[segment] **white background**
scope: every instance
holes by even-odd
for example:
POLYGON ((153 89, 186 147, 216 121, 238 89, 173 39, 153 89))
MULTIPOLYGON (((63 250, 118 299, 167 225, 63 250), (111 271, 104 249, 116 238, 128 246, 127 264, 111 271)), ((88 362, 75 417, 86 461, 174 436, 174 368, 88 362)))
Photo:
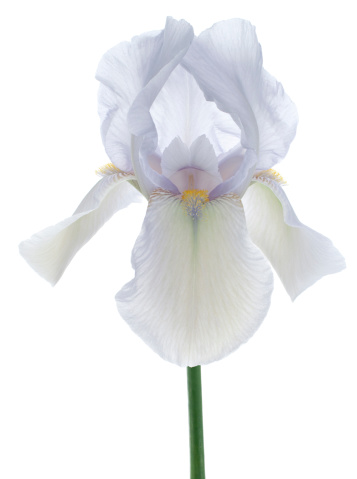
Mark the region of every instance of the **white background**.
POLYGON ((100 141, 94 74, 101 55, 112 46, 145 31, 163 28, 166 15, 188 20, 198 33, 220 19, 242 17, 256 25, 266 69, 281 81, 298 108, 300 120, 297 136, 284 162, 277 168, 288 182, 287 193, 301 221, 330 237, 346 258, 348 270, 321 280, 292 303, 277 278, 271 308, 260 330, 246 345, 224 360, 203 368, 204 409, 207 479, 275 479, 356 478, 357 405, 356 378, 356 197, 356 30, 351 1, 242 1, 196 2, 192 0, 170 1, 32 1, 5 2, 0 13, 1 83, 1 222, 0 441, 0 476, 4 479, 52 479, 133 478, 180 479, 189 477, 186 370, 163 361, 134 335, 117 313, 113 295, 133 276, 129 257, 145 212, 145 204, 135 205, 117 214, 79 253, 55 289, 38 277, 18 255, 17 244, 37 231, 72 214, 81 199, 97 180, 94 170, 108 161, 100 141))

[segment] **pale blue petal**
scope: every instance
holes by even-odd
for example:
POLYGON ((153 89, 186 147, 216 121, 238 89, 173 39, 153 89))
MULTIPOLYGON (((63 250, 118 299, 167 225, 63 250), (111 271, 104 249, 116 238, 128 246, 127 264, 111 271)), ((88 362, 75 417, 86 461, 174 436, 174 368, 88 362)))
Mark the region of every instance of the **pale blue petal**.
POLYGON ((295 134, 297 123, 297 115, 295 106, 284 92, 282 86, 262 68, 262 58, 261 49, 256 36, 255 29, 249 22, 237 19, 217 23, 195 39, 188 53, 183 60, 183 64, 194 76, 205 94, 207 100, 214 101, 221 110, 230 114, 242 131, 241 143, 244 148, 256 150, 258 159, 257 169, 268 169, 284 157, 295 134))

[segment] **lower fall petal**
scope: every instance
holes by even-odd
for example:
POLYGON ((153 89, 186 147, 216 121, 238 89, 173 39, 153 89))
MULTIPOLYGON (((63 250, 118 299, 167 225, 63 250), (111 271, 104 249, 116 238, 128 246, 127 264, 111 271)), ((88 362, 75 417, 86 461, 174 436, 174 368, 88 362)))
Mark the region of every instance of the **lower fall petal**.
POLYGON ((132 261, 136 277, 123 287, 116 297, 119 312, 133 330, 156 352, 165 359, 181 366, 194 366, 218 360, 235 350, 252 336, 263 320, 269 307, 273 283, 273 278, 270 266, 260 251, 248 237, 243 209, 240 199, 235 195, 226 195, 203 204, 201 214, 191 217, 180 197, 162 190, 156 190, 151 196, 143 227, 134 247, 132 261))
POLYGON ((283 189, 278 182, 267 173, 256 178, 255 182, 250 186, 244 196, 243 201, 249 234, 254 242, 264 253, 276 271, 292 300, 323 276, 341 271, 346 265, 343 257, 328 238, 306 226, 299 221, 283 189))
POLYGON ((136 177, 130 174, 114 173, 100 180, 85 197, 73 215, 59 223, 41 231, 19 245, 20 253, 33 269, 41 276, 53 285, 59 280, 68 265, 80 248, 86 244, 95 233, 112 217, 114 213, 138 199, 139 194, 135 188, 129 184, 130 180, 134 181, 136 177))

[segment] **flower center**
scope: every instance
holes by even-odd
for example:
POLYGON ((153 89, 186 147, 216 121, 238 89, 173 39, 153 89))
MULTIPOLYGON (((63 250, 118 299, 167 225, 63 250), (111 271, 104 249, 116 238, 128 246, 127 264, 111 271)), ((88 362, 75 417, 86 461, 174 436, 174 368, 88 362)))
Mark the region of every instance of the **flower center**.
POLYGON ((185 211, 189 215, 194 219, 199 219, 202 215, 202 210, 205 206, 205 204, 209 201, 208 192, 207 190, 188 189, 183 192, 181 197, 185 211))

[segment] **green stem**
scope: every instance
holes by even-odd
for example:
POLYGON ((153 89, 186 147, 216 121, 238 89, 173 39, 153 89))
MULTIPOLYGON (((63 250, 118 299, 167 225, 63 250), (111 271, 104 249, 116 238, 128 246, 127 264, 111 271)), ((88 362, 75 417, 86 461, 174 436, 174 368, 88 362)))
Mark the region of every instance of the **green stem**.
POLYGON ((201 369, 200 365, 195 367, 187 367, 188 404, 189 416, 190 444, 191 479, 205 479, 204 449, 203 426, 202 403, 201 378, 201 369))

